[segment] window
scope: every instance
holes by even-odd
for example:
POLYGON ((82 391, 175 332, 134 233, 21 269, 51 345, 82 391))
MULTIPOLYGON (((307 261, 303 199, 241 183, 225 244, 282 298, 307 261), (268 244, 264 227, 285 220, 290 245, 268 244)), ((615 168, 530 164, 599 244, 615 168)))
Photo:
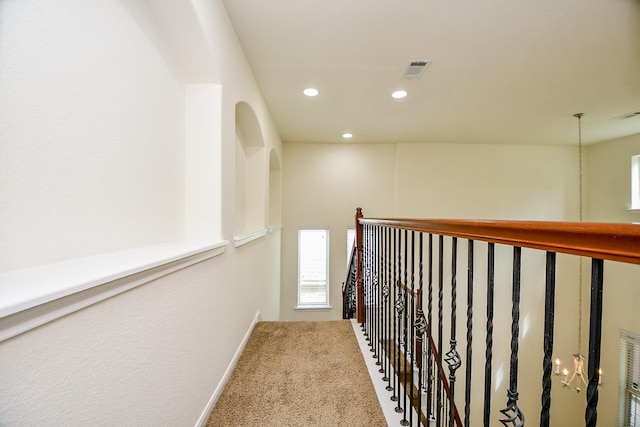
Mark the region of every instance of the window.
POLYGON ((347 238, 347 250, 346 254, 347 260, 347 266, 348 266, 355 241, 356 233, 355 227, 348 227, 346 236, 347 238))
POLYGON ((624 331, 621 334, 620 359, 620 395, 619 426, 630 427, 640 426, 640 336, 624 331))
POLYGON ((328 228, 302 228, 298 230, 298 308, 329 308, 329 232, 328 228))
POLYGON ((640 155, 635 155, 631 157, 631 210, 640 210, 640 155))

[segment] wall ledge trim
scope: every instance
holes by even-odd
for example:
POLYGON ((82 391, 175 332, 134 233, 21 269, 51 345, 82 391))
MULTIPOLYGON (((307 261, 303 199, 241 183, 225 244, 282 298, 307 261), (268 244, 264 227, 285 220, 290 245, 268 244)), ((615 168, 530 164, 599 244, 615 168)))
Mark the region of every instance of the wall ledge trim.
POLYGON ((263 229, 255 232, 249 233, 239 236, 234 236, 234 245, 236 248, 251 242, 258 239, 266 236, 268 231, 267 229, 263 229))
POLYGON ((179 270, 224 253, 229 241, 184 240, 113 252, 15 271, 0 274, 0 342, 71 313, 179 270))

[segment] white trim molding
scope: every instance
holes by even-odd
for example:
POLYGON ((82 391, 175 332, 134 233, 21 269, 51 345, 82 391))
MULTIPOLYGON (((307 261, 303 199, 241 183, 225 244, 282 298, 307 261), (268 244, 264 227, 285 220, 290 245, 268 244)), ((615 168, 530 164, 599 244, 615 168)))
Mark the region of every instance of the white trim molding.
POLYGON ((249 233, 239 236, 234 236, 234 245, 236 248, 251 242, 258 239, 266 236, 268 231, 267 229, 263 229, 255 232, 249 233))
POLYGON ((279 232, 282 230, 283 226, 281 225, 272 225, 268 227, 268 233, 271 234, 275 232, 279 232))
POLYGON ((208 242, 204 241, 179 241, 114 252, 0 274, 0 342, 126 291, 223 253, 229 241, 208 242))
POLYGON ((262 321, 261 313, 258 311, 255 315, 253 320, 248 330, 242 340, 223 376, 208 402, 195 427, 202 427, 206 426, 207 422, 214 407, 221 395, 249 339, 257 323, 262 321))

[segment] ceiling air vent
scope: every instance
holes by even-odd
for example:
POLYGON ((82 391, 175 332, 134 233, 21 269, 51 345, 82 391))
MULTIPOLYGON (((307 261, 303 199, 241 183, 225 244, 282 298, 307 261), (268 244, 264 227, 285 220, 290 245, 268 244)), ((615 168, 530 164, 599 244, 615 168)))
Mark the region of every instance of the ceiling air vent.
POLYGON ((431 61, 423 60, 416 61, 411 61, 401 77, 403 79, 419 79, 427 68, 431 61))
POLYGON ((614 120, 623 120, 631 118, 640 116, 640 111, 636 111, 632 112, 626 113, 625 114, 615 117, 614 116, 614 120))

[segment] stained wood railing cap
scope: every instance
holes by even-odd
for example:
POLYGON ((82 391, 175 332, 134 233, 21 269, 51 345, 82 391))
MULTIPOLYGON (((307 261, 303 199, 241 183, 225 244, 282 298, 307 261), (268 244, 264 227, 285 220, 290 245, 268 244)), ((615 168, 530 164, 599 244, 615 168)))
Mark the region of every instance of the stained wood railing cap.
POLYGON ((408 219, 360 218, 359 223, 403 229, 462 238, 537 249, 560 253, 565 253, 595 258, 629 263, 640 264, 640 224, 537 221, 478 220, 444 219, 408 219))

